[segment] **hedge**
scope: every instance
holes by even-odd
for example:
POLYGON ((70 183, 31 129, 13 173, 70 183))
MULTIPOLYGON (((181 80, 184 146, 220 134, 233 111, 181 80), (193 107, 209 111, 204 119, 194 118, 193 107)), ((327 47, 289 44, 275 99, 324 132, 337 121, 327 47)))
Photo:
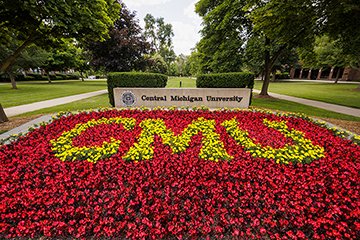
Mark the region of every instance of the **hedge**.
POLYGON ((246 72, 236 72, 234 73, 227 73, 207 74, 203 74, 198 76, 196 82, 196 87, 199 88, 250 88, 252 89, 254 85, 254 74, 246 72))
POLYGON ((166 87, 168 78, 166 75, 159 74, 153 73, 128 72, 127 72, 114 72, 108 74, 107 81, 110 105, 115 106, 113 92, 113 88, 119 87, 124 88, 128 87, 133 88, 162 88, 166 87))
POLYGON ((275 78, 276 79, 290 79, 290 77, 289 73, 285 72, 283 73, 276 73, 275 78))
MULTIPOLYGON (((43 75, 35 73, 29 73, 31 74, 27 74, 26 76, 22 74, 16 74, 15 77, 15 81, 48 81, 48 79, 47 75, 43 75)), ((50 74, 50 79, 53 80, 76 80, 80 79, 79 75, 75 74, 50 74)), ((6 74, 0 74, 0 82, 10 82, 10 79, 8 75, 6 74)))

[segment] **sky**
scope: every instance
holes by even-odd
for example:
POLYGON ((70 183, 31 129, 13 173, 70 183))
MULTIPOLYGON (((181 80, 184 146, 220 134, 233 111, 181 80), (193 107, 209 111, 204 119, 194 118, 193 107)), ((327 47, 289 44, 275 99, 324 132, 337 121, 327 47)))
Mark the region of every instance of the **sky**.
POLYGON ((144 23, 143 19, 148 12, 156 18, 163 17, 165 22, 172 24, 174 33, 173 42, 174 50, 177 55, 183 54, 188 55, 191 53, 191 48, 194 48, 196 44, 200 39, 199 31, 201 30, 201 19, 195 12, 195 3, 199 0, 122 0, 131 11, 136 11, 136 16, 139 20, 140 25, 144 30, 144 23))

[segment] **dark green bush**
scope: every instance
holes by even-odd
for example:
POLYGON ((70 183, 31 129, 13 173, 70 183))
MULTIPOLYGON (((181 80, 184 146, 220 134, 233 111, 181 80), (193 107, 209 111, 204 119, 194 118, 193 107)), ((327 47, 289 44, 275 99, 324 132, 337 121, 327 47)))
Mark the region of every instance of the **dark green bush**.
MULTIPOLYGON (((0 74, 0 82, 11 82, 11 81, 8 75, 6 74, 0 74)), ((16 74, 14 75, 15 81, 25 81, 26 79, 24 75, 19 73, 20 74, 16 74)))
POLYGON ((246 72, 236 72, 234 73, 228 73, 206 74, 200 75, 197 77, 196 84, 197 88, 253 88, 254 84, 254 74, 246 72))
MULTIPOLYGON (((26 75, 20 74, 15 75, 15 80, 18 81, 48 81, 48 77, 47 75, 43 75, 36 73, 30 73, 26 75)), ((80 76, 77 74, 61 74, 57 73, 59 74, 50 74, 50 79, 53 80, 76 80, 80 79, 80 76)), ((10 79, 8 75, 6 74, 0 74, 0 82, 10 82, 10 79)))
MULTIPOLYGON (((25 76, 24 79, 26 81, 33 81, 36 79, 32 76, 25 76)), ((17 79, 15 79, 18 81, 21 81, 17 79)))
POLYGON ((111 105, 114 106, 114 102, 113 89, 117 87, 124 88, 128 87, 131 88, 164 88, 167 84, 168 77, 165 75, 153 73, 128 72, 115 72, 109 74, 107 78, 107 82, 109 95, 109 100, 111 105))
POLYGON ((66 74, 66 79, 71 80, 76 80, 80 79, 80 76, 77 74, 68 74, 67 76, 66 74))
POLYGON ((278 79, 290 79, 290 76, 288 72, 283 72, 285 73, 276 73, 275 78, 278 79))
POLYGON ((57 73, 56 76, 56 78, 60 77, 61 79, 66 80, 67 78, 67 74, 65 74, 57 73))

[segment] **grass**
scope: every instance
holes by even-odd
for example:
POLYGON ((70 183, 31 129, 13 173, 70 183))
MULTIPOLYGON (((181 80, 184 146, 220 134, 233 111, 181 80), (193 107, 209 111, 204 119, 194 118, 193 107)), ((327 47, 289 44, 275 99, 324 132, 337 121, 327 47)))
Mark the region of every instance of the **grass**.
POLYGON ((309 116, 327 118, 339 119, 343 120, 354 121, 360 122, 360 118, 358 117, 342 114, 314 107, 301 104, 294 102, 272 98, 258 98, 258 94, 254 94, 252 101, 252 107, 270 109, 275 111, 279 110, 280 111, 288 112, 303 113, 309 116))
POLYGON ((181 82, 182 88, 196 88, 196 80, 194 78, 180 77, 169 77, 168 82, 166 88, 179 88, 180 86, 180 80, 181 82))
POLYGON ((53 83, 49 84, 46 82, 17 82, 18 89, 16 90, 11 89, 11 84, 0 84, 0 102, 4 108, 26 104, 41 101, 63 97, 79 94, 100 90, 106 89, 106 81, 73 81, 53 81, 53 83))
MULTIPOLYGON (((317 108, 283 100, 271 98, 258 98, 256 93, 254 96, 253 101, 251 107, 270 109, 276 111, 295 112, 300 113, 304 113, 310 116, 318 117, 331 118, 352 121, 359 121, 360 123, 360 118, 342 114, 336 113, 322 109, 317 108)), ((61 111, 73 111, 90 109, 94 109, 102 107, 110 107, 107 94, 103 94, 98 96, 70 103, 48 108, 43 109, 32 112, 26 113, 19 116, 23 116, 21 117, 34 115, 39 114, 46 114, 55 113, 61 111)))
MULTIPOLYGON (((353 121, 360 121, 360 118, 342 114, 329 111, 288 101, 272 98, 258 98, 256 93, 254 96, 252 105, 253 107, 270 109, 275 111, 277 110, 289 112, 299 112, 304 113, 310 116, 319 117, 330 118, 353 121)), ((102 107, 110 107, 107 94, 98 96, 70 103, 31 112, 20 115, 21 116, 29 116, 37 114, 44 114, 55 113, 61 111, 74 111, 88 109, 94 109, 102 107)), ((102 81, 89 81, 87 82, 59 82, 50 85, 57 93, 59 87, 69 95, 74 94, 73 92, 83 90, 83 88, 75 89, 71 89, 80 86, 87 86, 85 89, 89 91, 89 87, 93 91, 106 88, 106 82, 102 81)), ((188 88, 196 87, 195 79, 189 78, 182 78, 170 77, 168 83, 167 88, 178 88, 180 85, 180 80, 182 83, 182 87, 190 87, 188 88)), ((24 89, 31 89, 26 85, 34 85, 43 87, 44 83, 36 83, 30 84, 24 84, 24 89)), ((288 83, 298 87, 302 84, 308 86, 309 83, 300 83, 288 83)), ((343 87, 354 87, 354 85, 347 85, 343 87)), ((257 88, 261 82, 257 81, 256 83, 257 88)), ((44 88, 48 89, 49 85, 45 83, 46 86, 44 88)), ((34 94, 28 97, 33 99, 34 94)), ((19 84, 21 90, 23 84, 19 84)), ((0 90, 5 86, 1 85, 0 90)), ((277 84, 271 83, 270 86, 277 84)), ((285 82, 280 84, 286 84, 285 82)), ((316 86, 319 83, 315 83, 316 86)), ((26 101, 27 104, 30 101, 26 101)), ((343 86, 340 87, 342 90, 343 86)))
MULTIPOLYGON (((336 84, 330 83, 303 82, 282 82, 271 82, 269 86, 269 92, 272 92, 292 96, 308 99, 320 101, 330 103, 356 108, 360 108, 360 91, 355 90, 358 86, 358 84, 348 84, 340 83, 336 84)), ((262 85, 262 81, 255 81, 255 89, 261 89, 262 85)))

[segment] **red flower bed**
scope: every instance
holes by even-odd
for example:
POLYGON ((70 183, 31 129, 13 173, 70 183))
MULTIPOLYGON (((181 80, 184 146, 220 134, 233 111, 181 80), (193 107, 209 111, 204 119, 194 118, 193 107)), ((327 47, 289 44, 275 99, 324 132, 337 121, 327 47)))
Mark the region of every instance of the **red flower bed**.
POLYGON ((201 238, 209 236, 216 238, 276 238, 293 239, 355 238, 360 231, 359 180, 360 147, 352 142, 336 136, 330 131, 304 119, 257 112, 242 112, 109 110, 111 111, 84 113, 59 118, 10 144, 0 146, 1 173, 0 238, 28 237, 81 238, 115 237, 124 238, 201 238), (124 125, 114 119, 136 119, 135 124, 124 125), (151 139, 152 130, 144 123, 158 126, 159 131, 151 139), (147 141, 149 147, 144 150, 141 144, 141 137, 147 141), (92 120, 94 124, 83 129, 84 124, 92 120), (184 142, 184 149, 180 148, 176 141, 184 142), (150 119, 162 120, 165 125, 160 121, 145 122, 150 119), (289 149, 289 156, 280 149, 289 149), (183 134, 188 126, 189 135, 183 134), (112 153, 105 149, 116 149, 112 153), (279 162, 276 156, 284 158, 279 162), (106 119, 106 124, 98 119, 106 119), (163 139, 169 137, 169 142, 163 139))

